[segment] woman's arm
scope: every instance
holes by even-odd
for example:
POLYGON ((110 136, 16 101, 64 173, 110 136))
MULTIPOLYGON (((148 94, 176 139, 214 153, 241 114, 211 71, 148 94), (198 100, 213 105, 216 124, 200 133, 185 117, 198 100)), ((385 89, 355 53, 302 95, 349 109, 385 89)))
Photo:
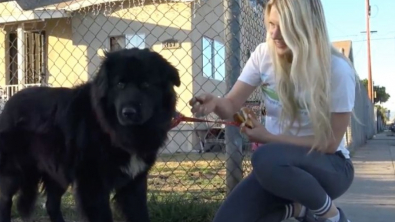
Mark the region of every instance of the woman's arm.
POLYGON ((262 84, 260 67, 260 63, 266 59, 267 59, 266 54, 268 49, 266 43, 259 44, 251 55, 236 82, 232 87, 229 93, 223 98, 215 98, 215 107, 213 111, 216 114, 222 119, 232 119, 234 113, 241 109, 243 105, 248 98, 258 86, 262 84))
POLYGON ((252 92, 257 88, 241 81, 236 81, 235 85, 233 87, 229 93, 223 98, 215 98, 216 102, 216 107, 215 105, 214 113, 218 115, 221 119, 232 119, 234 113, 241 109, 241 108, 252 92))
MULTIPOLYGON (((331 119, 331 123, 333 132, 333 136, 331 140, 326 144, 321 145, 326 147, 324 147, 327 153, 335 153, 340 143, 343 138, 351 119, 351 112, 346 112, 344 113, 332 113, 331 119)), ((314 142, 313 136, 305 136, 299 137, 301 136, 283 135, 274 135, 269 133, 264 142, 279 142, 288 143, 296 145, 308 147, 312 147, 314 142)))

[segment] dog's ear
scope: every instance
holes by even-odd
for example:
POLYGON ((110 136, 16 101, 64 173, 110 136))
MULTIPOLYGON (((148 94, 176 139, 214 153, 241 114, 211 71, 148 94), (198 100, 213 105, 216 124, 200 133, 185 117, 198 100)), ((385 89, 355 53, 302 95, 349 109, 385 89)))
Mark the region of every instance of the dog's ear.
POLYGON ((181 82, 179 74, 178 69, 177 69, 173 66, 170 64, 168 64, 167 72, 166 73, 167 77, 173 84, 174 85, 178 87, 181 85, 181 82))

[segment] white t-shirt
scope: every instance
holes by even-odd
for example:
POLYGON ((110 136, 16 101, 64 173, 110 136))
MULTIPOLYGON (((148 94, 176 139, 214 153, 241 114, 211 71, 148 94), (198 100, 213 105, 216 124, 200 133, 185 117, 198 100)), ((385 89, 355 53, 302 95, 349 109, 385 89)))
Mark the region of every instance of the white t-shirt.
MULTIPOLYGON (((238 79, 239 80, 253 86, 260 86, 263 94, 263 98, 266 111, 265 126, 268 131, 273 134, 280 134, 281 132, 279 121, 280 112, 282 107, 275 89, 275 84, 274 67, 272 63, 268 47, 266 43, 260 43, 251 55, 238 79)), ((351 112, 354 108, 356 80, 354 70, 342 57, 332 56, 332 82, 331 89, 332 93, 331 104, 331 112, 351 112)), ((311 122, 305 110, 300 110, 301 118, 299 132, 298 129, 299 122, 295 121, 290 131, 291 134, 298 136, 304 136, 313 135, 311 122)), ((344 136, 337 150, 341 150, 346 158, 350 158, 348 149, 346 147, 345 138, 344 136)))

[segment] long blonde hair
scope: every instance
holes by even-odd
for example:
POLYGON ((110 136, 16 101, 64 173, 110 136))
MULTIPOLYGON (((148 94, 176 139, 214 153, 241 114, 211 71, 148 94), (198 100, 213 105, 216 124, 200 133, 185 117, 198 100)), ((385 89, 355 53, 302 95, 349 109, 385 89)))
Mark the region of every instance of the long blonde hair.
POLYGON ((273 60, 274 68, 276 76, 276 84, 278 95, 283 107, 280 117, 281 124, 285 132, 289 130, 295 122, 300 120, 300 109, 306 110, 311 121, 314 135, 314 144, 312 149, 323 151, 333 135, 331 124, 330 102, 331 100, 331 67, 332 55, 343 57, 352 66, 350 62, 346 57, 333 47, 329 39, 323 8, 320 0, 270 0, 267 4, 265 10, 265 18, 266 28, 268 25, 270 12, 273 6, 277 9, 280 18, 279 23, 283 39, 286 44, 292 53, 292 63, 290 64, 286 56, 280 56, 275 52, 274 43, 270 37, 270 33, 267 33, 267 41, 273 60))

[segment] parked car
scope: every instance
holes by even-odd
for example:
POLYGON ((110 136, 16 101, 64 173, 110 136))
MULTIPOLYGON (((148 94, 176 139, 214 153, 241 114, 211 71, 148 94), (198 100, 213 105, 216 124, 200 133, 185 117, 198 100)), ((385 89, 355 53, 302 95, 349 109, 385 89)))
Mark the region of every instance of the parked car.
POLYGON ((394 133, 395 133, 395 123, 393 123, 389 126, 389 130, 394 133))

